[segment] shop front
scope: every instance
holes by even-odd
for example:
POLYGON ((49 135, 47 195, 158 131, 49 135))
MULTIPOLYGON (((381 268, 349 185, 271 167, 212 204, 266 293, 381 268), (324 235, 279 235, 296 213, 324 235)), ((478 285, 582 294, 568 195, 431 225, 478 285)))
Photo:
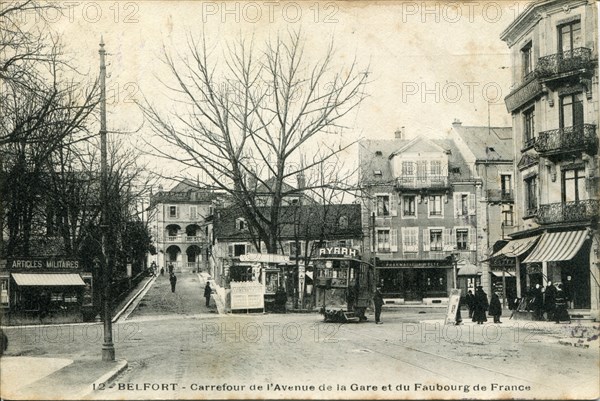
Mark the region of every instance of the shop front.
POLYGON ((377 262, 378 281, 382 286, 382 293, 386 303, 405 303, 409 302, 431 304, 442 304, 447 302, 452 283, 452 263, 448 260, 423 260, 417 261, 395 260, 386 260, 377 262))
POLYGON ((0 305, 2 309, 2 324, 28 324, 65 323, 80 322, 93 319, 95 313, 94 306, 93 281, 92 273, 84 272, 79 261, 74 259, 45 258, 20 258, 7 260, 0 272, 0 305))

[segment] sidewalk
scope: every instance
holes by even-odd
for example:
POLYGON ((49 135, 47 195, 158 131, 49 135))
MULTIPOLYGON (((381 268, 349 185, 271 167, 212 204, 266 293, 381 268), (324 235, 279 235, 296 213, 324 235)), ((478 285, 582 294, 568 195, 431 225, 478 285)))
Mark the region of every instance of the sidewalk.
POLYGON ((0 387, 0 395, 1 399, 25 400, 65 399, 65 395, 74 400, 90 399, 90 395, 94 390, 94 386, 108 385, 109 381, 127 368, 127 361, 119 360, 112 362, 107 362, 95 360, 84 360, 74 361, 69 359, 36 357, 17 357, 3 356, 0 360, 2 371, 0 387))

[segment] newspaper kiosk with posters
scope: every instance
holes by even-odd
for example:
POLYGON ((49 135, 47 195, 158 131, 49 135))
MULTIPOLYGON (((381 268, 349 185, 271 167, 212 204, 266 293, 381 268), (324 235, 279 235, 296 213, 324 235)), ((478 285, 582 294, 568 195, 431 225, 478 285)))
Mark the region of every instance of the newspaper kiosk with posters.
POLYGON ((362 261, 357 249, 342 247, 335 247, 331 248, 319 248, 318 257, 314 259, 315 275, 315 283, 317 290, 317 305, 322 305, 320 310, 324 317, 325 322, 357 322, 366 320, 365 311, 371 304, 375 284, 374 277, 374 267, 369 263, 362 261))

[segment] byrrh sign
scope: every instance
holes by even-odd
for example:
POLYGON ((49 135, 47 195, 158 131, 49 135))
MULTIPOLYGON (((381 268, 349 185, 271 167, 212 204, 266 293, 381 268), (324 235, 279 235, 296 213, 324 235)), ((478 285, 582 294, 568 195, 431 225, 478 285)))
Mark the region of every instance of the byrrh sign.
POLYGON ((50 269, 48 270, 57 269, 79 269, 80 265, 78 260, 70 259, 43 259, 22 258, 18 259, 7 260, 7 269, 23 269, 39 270, 50 269))
POLYGON ((358 250, 352 248, 344 247, 333 247, 329 248, 319 248, 319 257, 330 257, 335 256, 337 257, 342 256, 359 258, 358 250))

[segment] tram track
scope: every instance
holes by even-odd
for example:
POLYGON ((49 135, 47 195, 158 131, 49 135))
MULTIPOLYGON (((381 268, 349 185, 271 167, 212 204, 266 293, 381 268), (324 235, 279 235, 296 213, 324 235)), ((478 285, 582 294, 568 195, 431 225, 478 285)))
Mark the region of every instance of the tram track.
MULTIPOLYGON (((368 328, 369 334, 350 330, 345 325, 341 325, 341 330, 348 334, 345 339, 354 344, 365 347, 365 343, 361 341, 353 340, 351 335, 354 335, 378 341, 380 344, 397 349, 402 349, 425 355, 429 357, 438 358, 463 367, 452 371, 459 371, 464 373, 464 367, 481 371, 486 371, 495 375, 499 375, 511 380, 511 382, 517 381, 543 387, 549 390, 555 391, 561 391, 561 388, 549 385, 541 382, 528 379, 521 376, 514 375, 498 370, 453 358, 411 346, 402 344, 376 335, 377 330, 368 328)), ((403 363, 435 375, 438 377, 443 377, 454 382, 459 382, 456 378, 438 370, 429 369, 421 364, 417 364, 391 353, 373 349, 369 350, 386 357, 391 358, 403 363)))

